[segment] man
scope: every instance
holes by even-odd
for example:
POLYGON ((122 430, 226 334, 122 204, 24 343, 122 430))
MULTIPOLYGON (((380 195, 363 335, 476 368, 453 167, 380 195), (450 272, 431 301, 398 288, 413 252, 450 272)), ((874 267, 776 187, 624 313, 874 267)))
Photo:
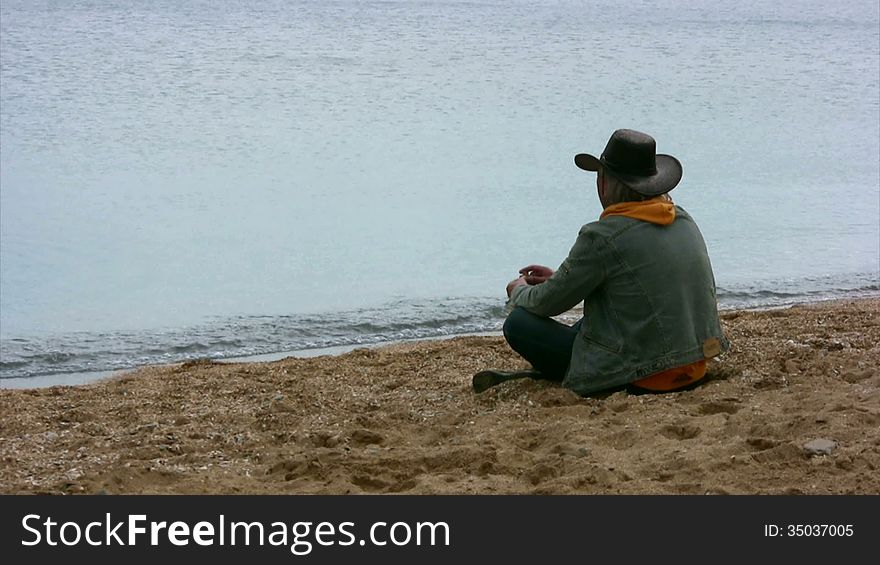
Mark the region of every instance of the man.
POLYGON ((519 277, 508 284, 509 305, 515 306, 504 324, 504 336, 511 347, 534 366, 532 370, 508 372, 491 370, 474 374, 473 387, 477 393, 509 379, 526 377, 556 380, 581 395, 626 385, 652 391, 676 390, 692 385, 706 374, 706 361, 729 347, 719 323, 713 273, 703 238, 692 217, 666 195, 680 182, 683 167, 675 157, 656 153, 656 141, 647 134, 626 129, 614 131, 599 159, 586 153, 574 156, 577 167, 597 174, 597 192, 604 209, 599 220, 583 226, 567 258, 556 271, 538 264, 521 268, 519 277), (584 301, 584 317, 571 327, 551 319, 584 301))

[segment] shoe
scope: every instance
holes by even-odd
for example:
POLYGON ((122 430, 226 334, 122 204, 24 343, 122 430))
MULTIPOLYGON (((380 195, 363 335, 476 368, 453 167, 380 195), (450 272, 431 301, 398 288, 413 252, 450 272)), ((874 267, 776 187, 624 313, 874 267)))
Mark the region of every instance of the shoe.
POLYGON ((509 371, 489 370, 485 370, 477 373, 473 376, 472 385, 475 393, 480 393, 496 385, 509 380, 528 378, 539 379, 542 373, 532 369, 530 370, 509 371))

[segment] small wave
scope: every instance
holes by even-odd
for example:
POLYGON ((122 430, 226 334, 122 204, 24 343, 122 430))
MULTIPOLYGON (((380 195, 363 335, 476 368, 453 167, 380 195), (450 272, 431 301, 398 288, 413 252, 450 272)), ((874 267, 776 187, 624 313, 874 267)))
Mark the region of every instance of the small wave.
POLYGON ((185 344, 181 345, 176 345, 170 348, 170 353, 195 353, 210 350, 212 346, 201 343, 196 342, 196 343, 185 344))
POLYGON ((68 352, 57 351, 53 351, 45 354, 41 356, 35 356, 42 358, 46 362, 52 364, 63 364, 76 357, 76 353, 68 352))
POLYGON ((14 378, 77 372, 124 370, 146 365, 174 363, 203 358, 220 359, 327 347, 369 345, 385 342, 499 330, 503 310, 494 299, 447 299, 428 304, 399 302, 382 307, 323 314, 218 318, 199 326, 151 332, 88 333, 41 339, 12 339, 3 341, 3 363, 0 367, 0 378, 14 378))
POLYGON ((848 297, 869 296, 880 292, 880 274, 876 273, 861 272, 841 275, 816 276, 748 284, 718 286, 717 293, 720 306, 728 308, 744 307, 782 306, 797 303, 848 297))

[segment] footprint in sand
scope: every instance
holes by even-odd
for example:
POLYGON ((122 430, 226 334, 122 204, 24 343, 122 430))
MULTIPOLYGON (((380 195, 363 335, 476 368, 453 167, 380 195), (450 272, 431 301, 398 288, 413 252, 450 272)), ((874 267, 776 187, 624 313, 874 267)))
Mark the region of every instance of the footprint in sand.
POLYGON ((722 413, 733 414, 739 411, 741 407, 738 401, 723 400, 721 401, 711 401, 701 404, 698 408, 698 412, 702 415, 712 415, 722 413))
POLYGON ((685 440, 694 438, 700 434, 702 430, 696 426, 685 424, 670 424, 663 426, 660 430, 660 434, 668 439, 679 440, 685 440))
POLYGON ((365 491, 372 492, 378 492, 387 490, 391 483, 385 481, 377 477, 373 477, 366 475, 353 475, 350 480, 353 484, 365 491))

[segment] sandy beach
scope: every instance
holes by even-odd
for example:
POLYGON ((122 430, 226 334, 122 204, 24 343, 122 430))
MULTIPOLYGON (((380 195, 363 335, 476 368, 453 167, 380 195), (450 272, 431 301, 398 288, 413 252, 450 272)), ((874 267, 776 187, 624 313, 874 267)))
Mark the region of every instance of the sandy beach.
POLYGON ((570 493, 795 494, 880 493, 880 298, 803 305, 779 310, 724 312, 723 325, 732 349, 712 363, 706 382, 692 391, 660 395, 635 395, 622 391, 585 398, 545 382, 515 380, 475 396, 470 387, 472 374, 480 369, 525 367, 499 336, 473 336, 356 350, 339 356, 289 358, 274 362, 226 364, 204 361, 146 369, 84 386, 0 391, 0 492, 54 494, 93 493, 257 493, 566 494, 570 493))

